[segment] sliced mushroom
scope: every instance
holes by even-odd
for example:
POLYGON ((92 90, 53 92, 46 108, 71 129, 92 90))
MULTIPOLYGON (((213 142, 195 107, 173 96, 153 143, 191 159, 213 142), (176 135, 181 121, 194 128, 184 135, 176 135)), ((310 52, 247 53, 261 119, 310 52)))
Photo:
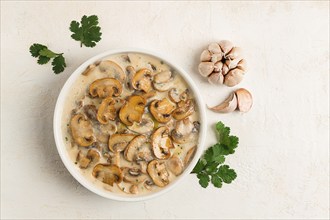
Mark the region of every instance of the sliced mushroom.
POLYGON ((136 185, 132 185, 129 190, 130 193, 133 194, 138 194, 138 186, 136 185))
POLYGON ((237 98, 234 92, 230 94, 230 95, 225 101, 218 105, 213 107, 210 107, 208 108, 216 112, 225 113, 233 112, 237 107, 237 98))
POLYGON ((132 87, 137 90, 141 90, 147 93, 148 92, 151 90, 151 84, 152 72, 148 69, 144 68, 140 70, 133 76, 132 81, 132 87))
POLYGON ((112 61, 108 60, 103 60, 105 61, 100 62, 99 66, 98 64, 99 70, 103 73, 104 73, 109 76, 108 77, 117 79, 118 80, 122 83, 124 83, 126 78, 126 75, 121 67, 116 63, 112 61))
POLYGON ((147 140, 146 136, 142 135, 140 135, 135 137, 134 137, 127 146, 124 152, 124 156, 126 160, 130 161, 130 162, 134 160, 136 156, 139 147, 140 149, 147 141, 147 140))
POLYGON ((88 158, 92 161, 91 162, 95 163, 99 161, 100 157, 100 154, 98 150, 94 149, 89 149, 86 156, 88 158))
POLYGON ((141 122, 134 122, 132 126, 128 126, 129 129, 135 132, 140 134, 144 134, 152 132, 154 128, 154 123, 152 119, 144 114, 142 117, 142 118, 141 122))
POLYGON ((166 168, 166 167, 165 163, 157 160, 152 160, 148 165, 147 171, 150 176, 155 184, 160 187, 163 187, 169 184, 169 174, 166 168))
POLYGON ((177 156, 174 156, 172 157, 168 160, 167 160, 166 164, 169 171, 171 171, 174 175, 178 176, 179 175, 183 172, 183 163, 181 159, 177 156))
POLYGON ((108 157, 108 162, 110 162, 110 164, 114 165, 118 165, 116 166, 120 167, 121 156, 119 150, 118 152, 112 153, 111 152, 109 159, 108 157))
POLYGON ((180 100, 180 95, 177 89, 175 88, 173 88, 169 90, 168 94, 169 98, 172 102, 176 103, 180 102, 181 98, 180 100))
POLYGON ((96 136, 97 140, 98 141, 102 143, 107 144, 109 140, 109 136, 115 133, 116 133, 117 129, 116 125, 113 123, 109 123, 107 124, 102 124, 97 128, 98 132, 96 132, 96 136))
POLYGON ((123 181, 126 182, 134 184, 138 184, 141 183, 147 179, 147 176, 141 172, 142 171, 138 168, 134 168, 124 167, 122 169, 123 177, 123 181))
POLYGON ((196 140, 196 133, 193 132, 195 127, 193 123, 190 120, 188 116, 187 118, 186 118, 182 120, 176 121, 175 128, 172 130, 171 135, 172 138, 174 142, 182 144, 192 142, 196 140))
POLYGON ((153 152, 156 157, 160 159, 167 159, 171 156, 171 152, 170 149, 173 148, 174 148, 172 141, 168 134, 169 134, 169 130, 167 127, 163 126, 161 126, 152 134, 151 139, 151 143, 153 152))
POLYGON ((155 186, 154 182, 151 180, 146 180, 144 183, 144 187, 148 190, 152 190, 153 186, 155 186))
POLYGON ((79 163, 79 167, 82 169, 86 169, 89 165, 91 161, 91 159, 90 159, 84 155, 82 151, 80 150, 77 155, 76 161, 79 163))
POLYGON ((104 183, 113 186, 113 183, 119 183, 123 181, 123 175, 121 170, 118 166, 114 165, 106 164, 97 164, 94 168, 92 174, 94 177, 102 181, 104 183))
POLYGON ((172 116, 177 120, 181 120, 189 116, 194 113, 194 104, 193 100, 189 99, 187 101, 180 103, 182 104, 178 104, 179 106, 178 108, 173 111, 172 116))
POLYGON ((171 118, 171 114, 175 108, 175 105, 172 103, 166 98, 165 98, 161 100, 156 100, 152 101, 149 108, 150 112, 157 121, 161 123, 167 123, 171 118))
POLYGON ((83 110, 87 117, 92 120, 97 120, 97 109, 95 105, 85 105, 83 108, 83 110))
POLYGON ((93 71, 96 67, 98 64, 99 63, 96 63, 89 65, 86 69, 82 74, 82 75, 87 76, 92 72, 93 72, 93 71))
POLYGON ((93 129, 90 121, 84 115, 80 114, 76 114, 71 118, 70 125, 72 136, 75 142, 79 145, 83 147, 86 147, 91 145, 95 140, 94 134, 93 133, 93 129))
POLYGON ((103 99, 101 104, 99 108, 97 113, 97 117, 98 121, 102 124, 106 124, 110 121, 108 120, 115 120, 116 116, 116 110, 115 105, 116 101, 111 97, 106 97, 108 98, 103 99))
POLYGON ((98 79, 93 82, 90 86, 89 88, 89 92, 92 97, 107 98, 105 97, 113 96, 117 97, 117 96, 121 95, 122 91, 122 84, 117 80, 113 78, 101 78, 103 79, 98 79))
POLYGON ((126 149, 126 148, 129 143, 135 136, 134 134, 114 134, 110 136, 109 141, 109 145, 108 143, 109 149, 110 151, 115 152, 120 152, 126 149))
POLYGON ((193 146, 192 148, 188 150, 184 159, 184 165, 187 166, 188 166, 192 159, 195 154, 197 147, 198 146, 193 146))
POLYGON ((133 77, 136 73, 136 71, 134 67, 132 66, 127 66, 126 68, 127 76, 128 76, 126 81, 126 85, 129 90, 133 90, 134 89, 132 85, 132 81, 133 77))
POLYGON ((163 71, 159 73, 154 76, 153 85, 156 90, 163 92, 168 90, 172 88, 173 87, 173 83, 172 83, 174 79, 172 76, 172 75, 171 71, 166 70, 168 71, 163 71))
POLYGON ((236 89, 235 93, 237 97, 237 99, 238 107, 239 111, 244 112, 248 112, 251 108, 253 103, 253 99, 251 93, 247 90, 243 88, 241 88, 237 90, 236 89))
POLYGON ((146 104, 146 100, 144 97, 136 95, 134 95, 129 97, 127 102, 124 104, 120 110, 119 115, 120 120, 125 124, 129 126, 133 125, 133 122, 141 122, 143 113, 144 113, 144 109, 146 104))

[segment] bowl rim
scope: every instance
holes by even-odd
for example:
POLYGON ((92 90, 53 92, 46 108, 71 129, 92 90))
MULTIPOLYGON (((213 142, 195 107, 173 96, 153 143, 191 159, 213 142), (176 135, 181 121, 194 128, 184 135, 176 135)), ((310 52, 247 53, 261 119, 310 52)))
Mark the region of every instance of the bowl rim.
POLYGON ((61 159, 69 173, 82 185, 87 189, 96 194, 105 198, 120 201, 142 201, 154 198, 164 194, 172 189, 185 178, 193 169, 204 150, 204 145, 206 134, 206 120, 205 105, 198 88, 187 72, 177 64, 171 61, 164 55, 148 50, 136 48, 125 48, 119 49, 109 50, 94 56, 82 63, 68 78, 62 88, 57 99, 54 112, 53 123, 54 137, 57 149, 61 159), (68 154, 61 129, 62 116, 65 99, 73 84, 80 75, 89 65, 112 55, 121 54, 124 53, 138 53, 148 55, 162 60, 170 66, 177 70, 178 74, 182 77, 191 89, 193 90, 194 96, 198 106, 200 122, 199 140, 195 154, 193 158, 182 174, 176 178, 176 180, 164 188, 152 193, 144 195, 131 197, 106 191, 93 184, 88 180, 75 168, 73 163, 68 154))

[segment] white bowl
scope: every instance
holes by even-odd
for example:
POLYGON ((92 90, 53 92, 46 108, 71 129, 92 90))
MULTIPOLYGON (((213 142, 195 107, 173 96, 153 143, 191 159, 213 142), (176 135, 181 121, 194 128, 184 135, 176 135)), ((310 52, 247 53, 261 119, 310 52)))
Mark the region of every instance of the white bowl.
POLYGON ((68 79, 64 85, 59 95, 55 108, 53 124, 54 134, 56 145, 60 156, 64 164, 73 177, 86 188, 95 193, 106 198, 121 201, 138 201, 150 199, 161 195, 169 191, 185 178, 192 170, 203 152, 204 141, 206 134, 206 118, 205 114, 204 103, 198 89, 193 81, 187 73, 181 68, 161 55, 141 49, 122 49, 120 50, 111 50, 98 55, 91 58, 78 67, 68 79), (180 176, 177 177, 172 183, 160 190, 146 195, 140 195, 142 196, 135 195, 131 197, 128 196, 106 191, 93 184, 82 175, 78 169, 76 169, 75 165, 69 156, 65 145, 61 126, 63 110, 65 99, 71 87, 80 75, 90 64, 107 57, 111 55, 119 54, 122 53, 140 53, 155 57, 162 60, 177 71, 187 83, 194 94, 200 116, 200 124, 199 141, 195 155, 189 165, 180 176))

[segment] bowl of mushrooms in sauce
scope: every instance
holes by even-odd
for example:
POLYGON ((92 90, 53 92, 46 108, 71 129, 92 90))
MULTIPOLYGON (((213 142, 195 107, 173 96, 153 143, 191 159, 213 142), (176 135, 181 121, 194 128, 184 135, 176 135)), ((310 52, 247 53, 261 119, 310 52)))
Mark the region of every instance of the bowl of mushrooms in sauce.
POLYGON ((54 135, 58 151, 65 166, 76 180, 89 190, 101 196, 111 199, 122 201, 139 201, 149 199, 169 191, 189 174, 203 152, 203 144, 206 132, 206 125, 204 105, 201 97, 195 84, 185 71, 162 56, 148 51, 136 49, 112 50, 93 57, 81 65, 67 80, 61 91, 56 104, 54 116, 54 135))

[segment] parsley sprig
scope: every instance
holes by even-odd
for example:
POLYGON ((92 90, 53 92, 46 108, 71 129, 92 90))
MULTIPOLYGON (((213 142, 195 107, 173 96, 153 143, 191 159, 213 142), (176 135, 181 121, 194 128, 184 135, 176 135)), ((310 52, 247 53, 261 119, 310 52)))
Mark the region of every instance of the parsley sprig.
POLYGON ((47 46, 40 44, 34 43, 36 44, 31 45, 29 49, 32 56, 38 58, 37 62, 41 65, 46 64, 52 59, 53 59, 51 63, 53 67, 52 68, 55 74, 59 74, 59 73, 63 72, 66 66, 65 59, 63 56, 63 53, 56 53, 48 49, 47 46))
POLYGON ((230 128, 225 126, 221 121, 216 124, 216 129, 218 137, 218 143, 217 143, 206 150, 204 154, 199 160, 195 166, 192 172, 193 173, 197 174, 197 178, 199 179, 199 183, 204 189, 208 186, 210 181, 215 187, 220 188, 222 187, 223 183, 230 183, 236 179, 237 175, 234 169, 231 169, 228 165, 224 165, 225 160, 225 156, 235 153, 235 149, 237 148, 239 141, 238 137, 230 135, 230 128))
POLYGON ((84 44, 87 47, 94 47, 97 41, 98 43, 101 39, 101 28, 97 25, 99 24, 98 19, 99 18, 95 15, 88 16, 84 15, 81 19, 81 22, 76 21, 72 21, 70 25, 70 31, 74 33, 70 36, 75 40, 80 42, 80 44, 81 48, 84 44))

